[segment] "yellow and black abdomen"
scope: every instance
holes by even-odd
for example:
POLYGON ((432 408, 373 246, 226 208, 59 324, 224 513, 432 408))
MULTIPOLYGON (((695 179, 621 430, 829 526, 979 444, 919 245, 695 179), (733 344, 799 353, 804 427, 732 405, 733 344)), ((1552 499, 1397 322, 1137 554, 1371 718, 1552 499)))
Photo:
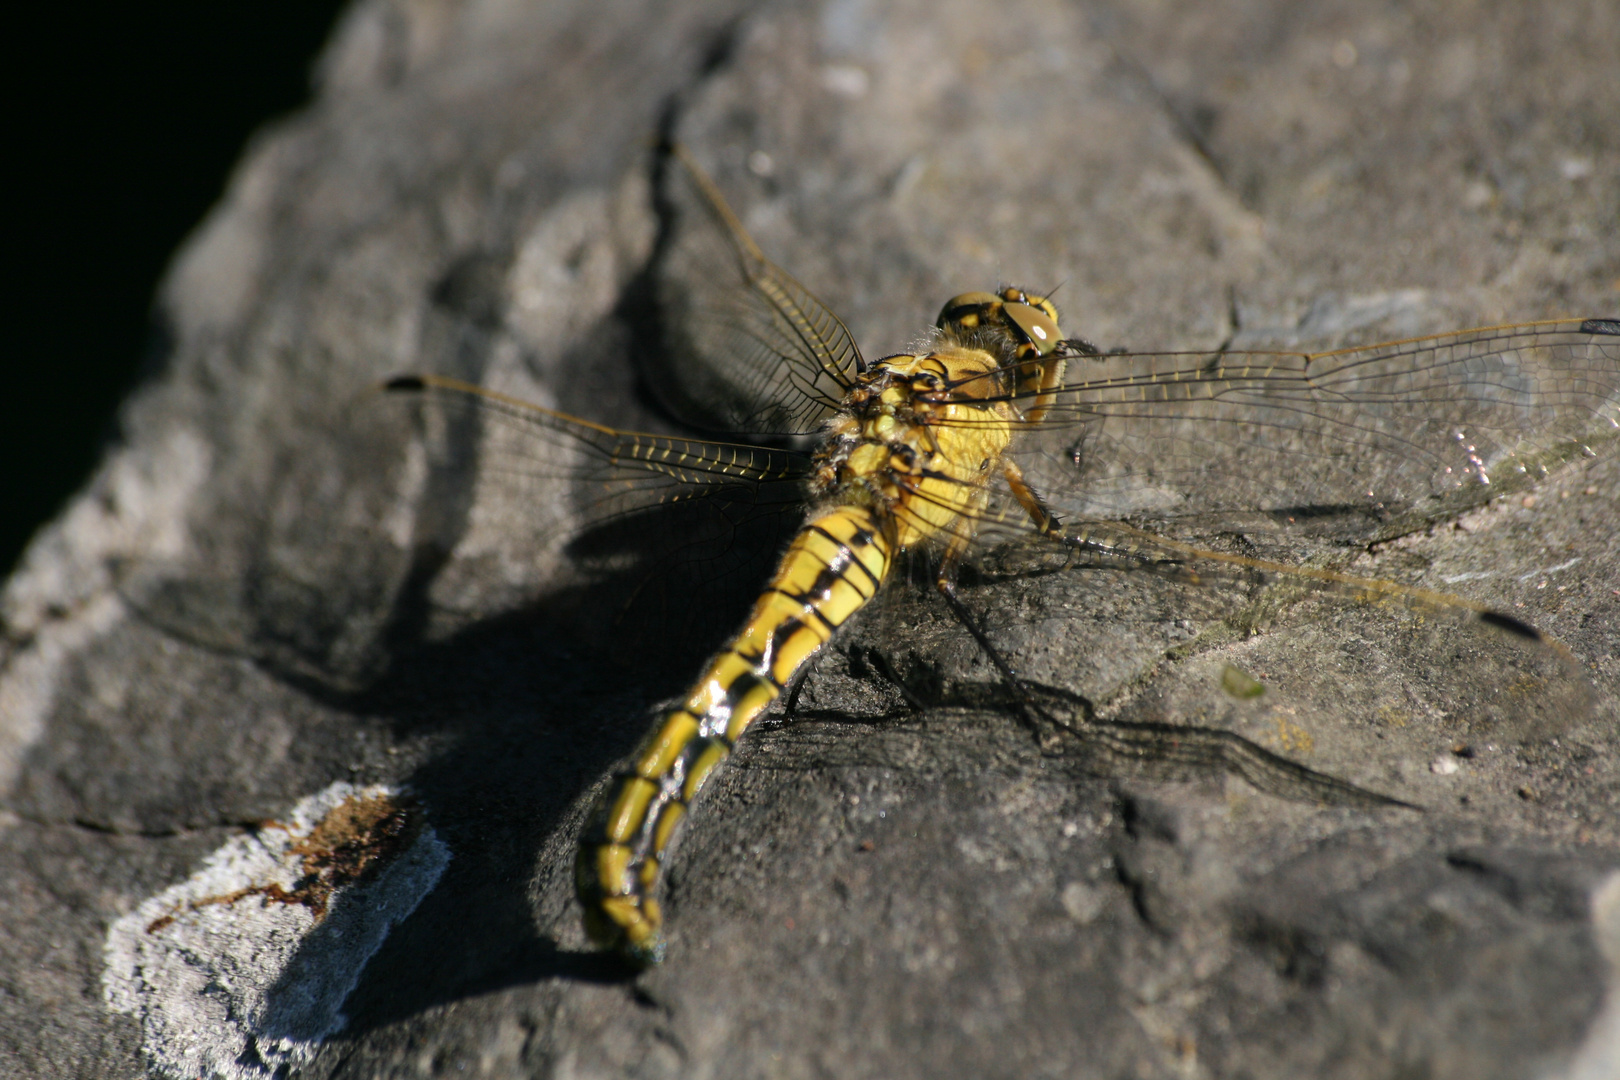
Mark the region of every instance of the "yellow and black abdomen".
POLYGON ((655 893, 662 858, 686 811, 714 769, 730 754, 735 742, 836 629, 872 597, 886 576, 897 546, 877 513, 859 506, 840 507, 811 521, 797 534, 742 630, 709 664, 682 705, 667 713, 624 771, 615 775, 585 832, 576 867, 576 883, 589 935, 600 944, 614 945, 641 963, 656 963, 662 954, 661 915, 655 893))

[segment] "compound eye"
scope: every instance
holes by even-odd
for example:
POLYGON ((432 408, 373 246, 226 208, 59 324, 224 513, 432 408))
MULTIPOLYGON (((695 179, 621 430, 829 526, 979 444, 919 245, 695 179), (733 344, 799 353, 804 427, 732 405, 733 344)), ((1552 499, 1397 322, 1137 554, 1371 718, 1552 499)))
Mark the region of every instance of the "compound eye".
POLYGON ((1056 321, 1045 311, 1027 304, 1019 303, 1007 303, 1003 309, 1008 319, 1016 325, 1030 344, 1042 355, 1049 353, 1059 345, 1061 337, 1056 321))
POLYGON ((959 321, 964 315, 980 313, 986 306, 998 305, 1001 301, 995 295, 985 292, 969 292, 953 297, 944 305, 936 321, 936 326, 943 327, 949 322, 959 321))

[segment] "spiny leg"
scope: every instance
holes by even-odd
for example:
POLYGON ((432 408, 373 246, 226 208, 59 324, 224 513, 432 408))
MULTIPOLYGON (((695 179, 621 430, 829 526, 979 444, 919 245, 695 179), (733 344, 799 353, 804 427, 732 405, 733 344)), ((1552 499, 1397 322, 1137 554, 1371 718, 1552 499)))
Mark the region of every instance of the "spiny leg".
POLYGON ((783 715, 790 716, 796 712, 800 695, 811 671, 809 665, 804 665, 794 675, 788 685, 782 710, 783 715))
POLYGON ((961 555, 966 548, 969 538, 961 533, 953 536, 941 560, 935 581, 936 587, 958 620, 969 632, 995 668, 1017 704, 1019 713, 1043 747, 1047 746, 1051 729, 1065 726, 1037 702, 1031 688, 996 647, 957 593, 955 579, 961 555))
MULTIPOLYGON (((888 683, 903 699, 911 712, 920 713, 933 707, 938 703, 928 701, 903 677, 898 673, 886 653, 876 648, 869 648, 860 651, 860 663, 888 683)), ((856 659, 856 654, 852 649, 851 656, 852 663, 856 659)))
POLYGON ((1062 537, 1061 522, 1041 497, 1025 479, 1021 470, 1011 458, 1003 458, 1001 465, 1004 479, 1013 495, 1041 533, 1048 536, 1062 537))

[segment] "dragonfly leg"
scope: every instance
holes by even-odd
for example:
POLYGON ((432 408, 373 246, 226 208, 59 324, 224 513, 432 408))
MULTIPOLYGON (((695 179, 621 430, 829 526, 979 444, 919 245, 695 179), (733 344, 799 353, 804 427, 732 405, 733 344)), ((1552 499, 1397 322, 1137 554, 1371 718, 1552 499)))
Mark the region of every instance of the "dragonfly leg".
POLYGON ((1010 457, 1004 457, 1001 462, 1004 479, 1012 493, 1039 530, 1046 535, 1060 537, 1062 528, 1060 521, 1037 492, 1026 481, 1021 470, 1010 457))
POLYGON ((791 715, 796 711, 800 694, 808 677, 810 668, 806 665, 797 671, 788 685, 782 712, 787 715, 791 715))
POLYGON ((936 587, 956 616, 970 632, 1006 682, 1011 686, 1022 689, 1022 680, 1013 667, 998 651, 957 594, 956 579, 961 557, 971 538, 970 534, 956 533, 951 536, 940 562, 935 581, 936 587))
POLYGON ((930 701, 922 695, 897 671, 887 655, 880 650, 874 648, 862 650, 860 655, 862 665, 879 677, 898 693, 911 711, 919 713, 937 705, 937 701, 930 701))
MULTIPOLYGON (((1018 466, 1009 457, 1002 460, 1003 476, 1010 490, 1040 532, 1062 544, 1071 562, 1078 552, 1085 552, 1135 565, 1151 565, 1163 572, 1164 568, 1175 566, 1171 562, 1089 539, 1083 535, 1071 535, 1065 531, 1062 523, 1035 489, 1027 482, 1018 466)), ((1178 571, 1178 575, 1196 581, 1196 575, 1178 571)))
POLYGON ((956 570, 960 556, 966 545, 965 539, 962 543, 951 543, 942 559, 934 584, 960 623, 968 630, 997 671, 1017 702, 1019 714, 1044 746, 1053 728, 1065 726, 1039 704, 1035 694, 1007 659, 992 642, 978 621, 958 595, 955 582, 956 570))
MULTIPOLYGON (((1053 741, 1046 736, 1055 729, 1077 739, 1094 757, 1120 765, 1132 763, 1173 773, 1213 768, 1239 775, 1262 790, 1285 797, 1335 805, 1417 807, 1308 768, 1273 753, 1234 732, 1190 726, 1097 720, 1088 700, 1082 698, 1085 721, 1078 723, 1060 718, 1039 703, 1035 689, 1022 678, 991 641, 955 591, 955 570, 966 543, 952 543, 947 549, 936 578, 936 587, 991 661, 1018 702, 1018 711, 1048 749, 1053 741)), ((1063 540, 1070 550, 1090 549, 1132 562, 1183 572, 1177 563, 1158 560, 1141 553, 1064 535, 1057 519, 1011 461, 1005 461, 1003 470, 1008 486, 1042 532, 1063 540)))

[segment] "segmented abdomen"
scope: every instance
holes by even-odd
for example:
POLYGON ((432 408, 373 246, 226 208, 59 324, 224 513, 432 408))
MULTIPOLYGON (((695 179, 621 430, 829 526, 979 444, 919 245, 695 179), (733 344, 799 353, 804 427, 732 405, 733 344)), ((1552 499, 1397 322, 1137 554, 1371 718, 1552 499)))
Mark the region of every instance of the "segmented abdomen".
POLYGON ((616 774, 584 835, 576 867, 576 882, 589 934, 597 942, 616 946, 641 963, 657 962, 662 952, 661 915, 655 893, 662 856, 688 808, 718 764, 728 757, 738 738, 843 622, 872 597, 889 570, 895 544, 866 508, 846 506, 811 521, 797 534, 741 632, 711 661, 682 705, 666 714, 623 772, 616 774))

